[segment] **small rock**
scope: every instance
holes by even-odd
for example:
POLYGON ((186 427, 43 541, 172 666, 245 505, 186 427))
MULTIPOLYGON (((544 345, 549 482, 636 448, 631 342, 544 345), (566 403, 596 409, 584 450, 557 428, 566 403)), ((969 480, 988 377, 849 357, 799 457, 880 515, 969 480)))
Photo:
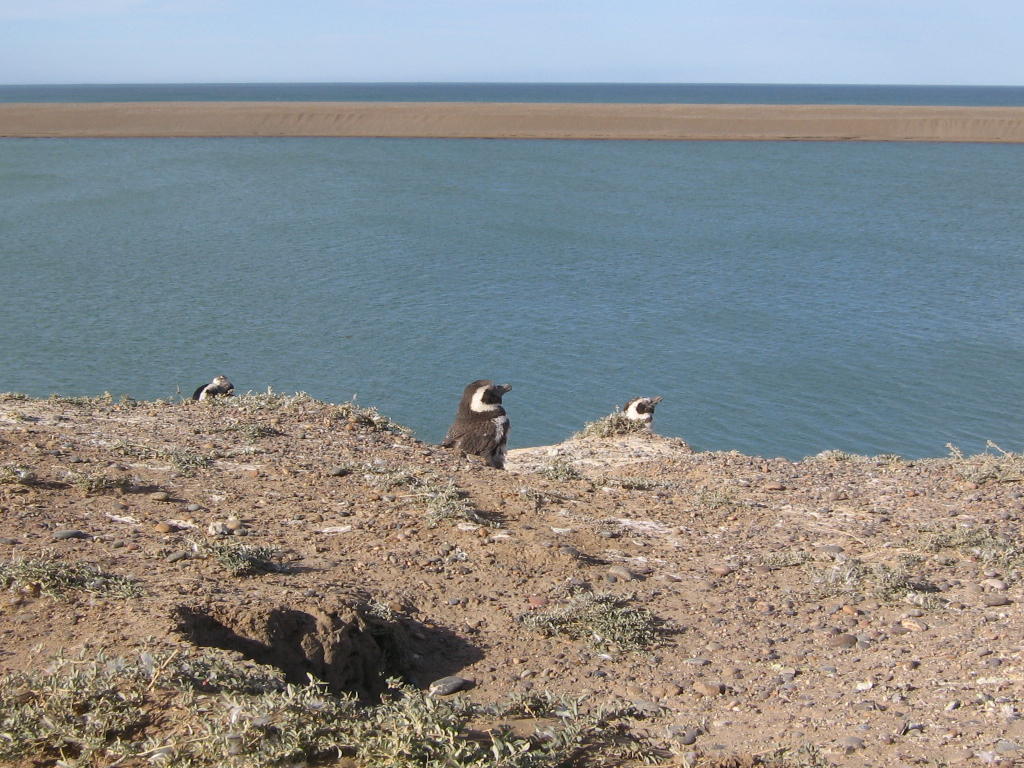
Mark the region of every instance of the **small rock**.
POLYGON ((161 502, 167 502, 170 498, 170 494, 163 491, 159 491, 148 494, 148 498, 154 501, 161 502))
POLYGON ((686 659, 684 663, 689 664, 695 666, 707 666, 712 663, 709 659, 698 657, 686 659))
POLYGON ((852 648, 858 643, 856 636, 846 633, 842 633, 826 638, 825 643, 826 647, 839 648, 852 648))
POLYGON ((202 510, 202 506, 198 504, 192 503, 185 507, 186 511, 193 513, 197 512, 202 510))
POLYGON ((159 533, 170 533, 176 531, 176 527, 166 522, 161 522, 154 526, 155 530, 159 533))
POLYGON ((51 538, 55 540, 84 539, 91 539, 92 535, 80 530, 73 529, 71 530, 62 530, 54 532, 51 538))
POLYGON ((969 749, 961 749, 951 752, 947 757, 947 762, 950 764, 954 764, 966 761, 974 757, 975 754, 973 750, 969 749))
POLYGON ((222 536, 230 534, 230 531, 224 522, 217 521, 210 523, 207 530, 208 534, 222 536))
POLYGON ((171 554, 166 558, 167 562, 172 563, 180 561, 189 558, 189 552, 184 550, 180 550, 171 554))
POLYGON ((786 491, 786 486, 779 482, 770 482, 764 486, 766 491, 786 491))
POLYGON ((698 680, 693 683, 693 687, 696 692, 705 696, 717 696, 723 694, 725 690, 725 686, 720 683, 701 680, 698 680))
POLYGON ((328 476, 335 477, 342 477, 350 474, 350 470, 343 467, 334 467, 327 471, 328 476))
POLYGON ((532 607, 543 607, 549 604, 549 600, 546 598, 538 596, 528 598, 527 603, 532 607))
POLYGON ((5 537, 0 539, 0 545, 15 545, 19 543, 18 540, 11 538, 5 537))
POLYGON ((432 682, 428 689, 430 695, 442 696, 449 695, 472 685, 472 681, 458 676, 448 676, 432 682))
POLYGON ((624 581, 631 581, 636 580, 636 575, 626 567, 620 565, 616 565, 608 568, 608 574, 615 577, 617 579, 624 581))
POLYGON ((982 595, 982 603, 988 607, 995 607, 1008 605, 1012 603, 1011 599, 1005 595, 991 593, 982 595))
POLYGON ((849 736, 840 739, 836 742, 837 746, 848 754, 864 748, 864 744, 863 740, 855 736, 849 736))
POLYGON ((244 523, 236 517, 231 517, 226 521, 225 525, 228 530, 232 531, 236 531, 245 528, 244 523))
POLYGON ((928 624, 918 619, 912 619, 908 618, 901 621, 902 626, 912 631, 919 632, 927 631, 929 628, 928 624))
POLYGON ((990 578, 983 581, 982 585, 996 591, 1005 591, 1008 587, 1007 582, 994 578, 990 578))
POLYGON ((630 702, 637 713, 646 717, 656 717, 662 713, 662 708, 656 703, 639 699, 635 699, 630 702))
POLYGON ((733 573, 733 569, 729 566, 725 565, 719 565, 711 568, 711 572, 718 576, 723 577, 727 576, 733 573))

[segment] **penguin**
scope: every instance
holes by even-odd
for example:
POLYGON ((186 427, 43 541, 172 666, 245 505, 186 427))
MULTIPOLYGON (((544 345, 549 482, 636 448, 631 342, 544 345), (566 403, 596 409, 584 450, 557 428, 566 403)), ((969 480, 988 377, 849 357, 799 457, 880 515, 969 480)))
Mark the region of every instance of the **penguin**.
POLYGON ((465 389, 459 405, 456 417, 440 447, 457 449, 464 455, 469 454, 481 456, 490 467, 504 469, 510 425, 506 412, 502 406, 502 396, 513 388, 509 384, 497 385, 491 380, 478 380, 468 385, 465 389))
POLYGON ((623 407, 623 412, 628 420, 642 422, 649 426, 653 419, 653 415, 656 405, 662 401, 662 396, 652 398, 646 397, 639 397, 631 400, 623 407))
POLYGON ((208 397, 219 396, 228 396, 232 394, 234 387, 224 376, 217 375, 210 384, 203 385, 196 389, 192 397, 193 401, 202 401, 208 397))

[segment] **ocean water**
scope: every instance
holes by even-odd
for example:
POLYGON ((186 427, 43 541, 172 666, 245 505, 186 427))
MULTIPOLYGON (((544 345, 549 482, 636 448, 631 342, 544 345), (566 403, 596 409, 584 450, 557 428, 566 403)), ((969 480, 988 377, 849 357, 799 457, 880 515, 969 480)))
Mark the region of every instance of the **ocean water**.
POLYGON ((934 105, 951 106, 1024 106, 1024 87, 1002 86, 920 86, 751 84, 497 83, 281 83, 273 84, 234 84, 0 85, 0 102, 230 101, 401 101, 667 103, 842 104, 934 105))
POLYGON ((800 458, 828 449, 918 457, 945 455, 948 442, 971 454, 991 440, 1007 450, 1024 450, 1024 147, 1011 145, 727 142, 625 142, 263 138, 197 139, 0 140, 0 391, 69 395, 126 394, 142 399, 184 396, 216 374, 228 375, 238 391, 305 391, 320 399, 376 406, 428 442, 442 439, 465 384, 483 376, 515 385, 505 400, 512 422, 512 448, 557 442, 637 395, 662 395, 655 430, 684 438, 697 448, 800 458))

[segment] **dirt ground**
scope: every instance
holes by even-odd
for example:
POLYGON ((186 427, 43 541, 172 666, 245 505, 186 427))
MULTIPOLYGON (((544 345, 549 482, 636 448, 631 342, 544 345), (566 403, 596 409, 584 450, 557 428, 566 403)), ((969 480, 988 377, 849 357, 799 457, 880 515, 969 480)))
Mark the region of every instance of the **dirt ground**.
POLYGON ((56 598, 30 584, 12 582, 0 596, 0 672, 45 668, 56 654, 129 656, 149 647, 216 646, 277 666, 299 682, 311 671, 338 689, 372 696, 379 685, 377 649, 354 617, 368 605, 401 628, 412 652, 406 677, 421 688, 450 674, 466 679, 464 697, 489 702, 525 689, 585 697, 589 702, 630 701, 647 714, 635 727, 671 752, 670 764, 693 765, 810 746, 835 766, 1024 765, 1022 597, 1024 458, 1002 453, 918 461, 828 453, 800 461, 692 451, 683 441, 649 434, 571 440, 556 446, 511 451, 506 472, 419 441, 349 407, 269 394, 184 404, 0 395, 0 564, 45 558, 94 564, 105 573, 127 576, 143 589, 137 598, 86 590, 56 598), (608 594, 652 620, 655 642, 643 648, 599 637, 545 636, 540 619, 588 593, 608 594), (274 569, 235 576, 212 554, 239 543, 273 552, 274 569), (465 502, 430 507, 440 497, 465 502))

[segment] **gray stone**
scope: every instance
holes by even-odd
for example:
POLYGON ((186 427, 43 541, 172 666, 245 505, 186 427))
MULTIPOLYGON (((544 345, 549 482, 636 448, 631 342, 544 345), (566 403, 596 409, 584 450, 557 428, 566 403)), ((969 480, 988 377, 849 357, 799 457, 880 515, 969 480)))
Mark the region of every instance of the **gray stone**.
POLYGON ((92 535, 80 530, 73 529, 71 530, 63 530, 57 531, 52 534, 52 539, 57 540, 82 539, 89 539, 93 538, 92 535))
POLYGON ((857 645, 858 640, 856 636, 846 633, 842 633, 826 638, 825 643, 826 647, 839 648, 851 648, 857 645))
POLYGON ((615 577, 620 580, 625 581, 632 581, 636 579, 636 575, 626 567, 620 565, 616 565, 608 568, 608 574, 615 577))
POLYGON ((472 684, 470 680, 457 676, 447 676, 431 683, 428 689, 429 694, 437 696, 443 696, 451 694, 464 689, 472 684))
POLYGON ((839 748, 842 749, 848 753, 865 748, 863 740, 855 736, 848 736, 838 740, 836 743, 839 748))
POLYGON ((1007 595, 991 593, 982 595, 982 603, 988 607, 995 607, 1010 605, 1012 601, 1007 595))

